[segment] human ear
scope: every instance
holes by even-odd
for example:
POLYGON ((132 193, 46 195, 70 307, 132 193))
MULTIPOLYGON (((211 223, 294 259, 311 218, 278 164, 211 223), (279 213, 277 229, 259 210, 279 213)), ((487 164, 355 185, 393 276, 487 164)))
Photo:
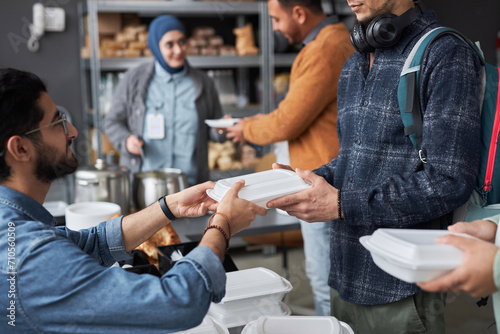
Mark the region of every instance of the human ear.
POLYGON ((304 8, 300 6, 294 6, 292 9, 292 16, 295 21, 301 25, 305 23, 307 14, 304 8))
POLYGON ((7 142, 6 149, 6 153, 8 152, 11 157, 16 161, 25 162, 29 161, 31 157, 31 154, 34 152, 32 143, 27 138, 15 135, 9 138, 7 142))

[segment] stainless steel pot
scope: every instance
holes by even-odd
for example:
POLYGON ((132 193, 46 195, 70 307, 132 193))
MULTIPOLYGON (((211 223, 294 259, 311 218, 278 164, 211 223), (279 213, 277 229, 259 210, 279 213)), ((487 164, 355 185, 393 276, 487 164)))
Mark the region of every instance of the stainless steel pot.
POLYGON ((187 176, 179 169, 167 168, 165 169, 135 173, 133 179, 133 196, 135 209, 140 210, 158 200, 158 198, 164 195, 172 194, 180 191, 188 187, 187 176))
POLYGON ((108 166, 103 160, 98 159, 95 165, 90 167, 79 169, 75 174, 75 202, 99 201, 104 202, 111 202, 120 205, 123 215, 128 214, 130 209, 130 190, 129 171, 126 167, 118 166, 108 166))

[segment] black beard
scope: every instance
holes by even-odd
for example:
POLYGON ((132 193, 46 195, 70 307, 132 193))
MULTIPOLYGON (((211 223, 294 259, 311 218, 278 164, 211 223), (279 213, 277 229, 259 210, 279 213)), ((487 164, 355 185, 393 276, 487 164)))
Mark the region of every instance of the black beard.
POLYGON ((56 150, 53 148, 48 146, 36 145, 38 153, 35 165, 35 174, 38 180, 43 182, 50 183, 55 180, 69 174, 73 173, 78 168, 78 162, 73 154, 68 158, 66 154, 58 158, 56 150))

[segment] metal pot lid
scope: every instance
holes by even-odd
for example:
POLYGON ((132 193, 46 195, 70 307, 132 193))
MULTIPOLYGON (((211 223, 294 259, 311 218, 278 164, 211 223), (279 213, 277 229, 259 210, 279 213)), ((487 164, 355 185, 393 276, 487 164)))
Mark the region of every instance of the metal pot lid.
POLYGON ((184 174, 181 169, 171 168, 166 168, 162 169, 149 171, 146 171, 134 173, 134 177, 137 178, 157 178, 176 177, 180 177, 185 176, 185 172, 184 174))
POLYGON ((109 166, 101 159, 97 159, 96 164, 92 166, 88 166, 77 170, 74 177, 81 179, 93 179, 101 177, 119 178, 124 176, 128 176, 129 171, 126 167, 122 166, 109 166))

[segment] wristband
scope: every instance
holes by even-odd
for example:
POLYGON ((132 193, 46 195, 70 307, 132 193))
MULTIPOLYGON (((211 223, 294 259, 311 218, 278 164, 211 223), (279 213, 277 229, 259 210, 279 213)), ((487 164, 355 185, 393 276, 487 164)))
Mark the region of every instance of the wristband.
POLYGON ((160 207, 164 214, 169 220, 173 221, 176 219, 177 219, 168 207, 164 198, 166 196, 163 196, 158 199, 158 202, 160 206, 160 207))
POLYGON ((339 220, 343 220, 342 214, 342 210, 341 195, 341 191, 339 188, 338 193, 338 218, 339 220))

